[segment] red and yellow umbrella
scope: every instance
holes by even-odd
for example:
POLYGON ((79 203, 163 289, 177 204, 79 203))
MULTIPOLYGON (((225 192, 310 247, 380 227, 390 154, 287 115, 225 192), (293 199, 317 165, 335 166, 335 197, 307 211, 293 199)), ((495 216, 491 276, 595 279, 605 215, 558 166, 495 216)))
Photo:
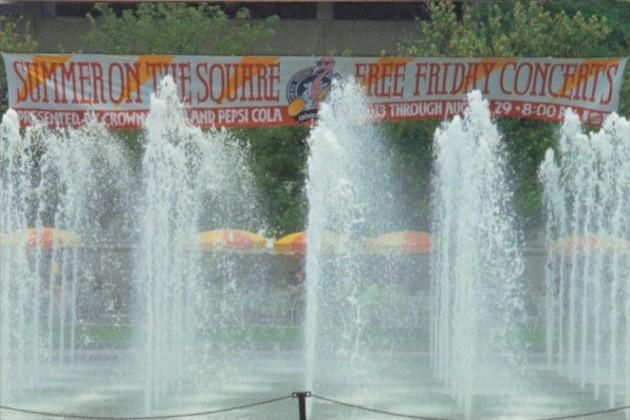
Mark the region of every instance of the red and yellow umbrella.
POLYGON ((307 233, 304 231, 298 232, 287 235, 279 239, 275 240, 273 246, 274 252, 281 254, 305 254, 306 252, 307 233))
POLYGON ((431 252, 431 238, 429 234, 425 232, 413 231, 401 231, 382 235, 366 240, 366 248, 368 253, 377 254, 427 254, 431 252))
POLYGON ((41 228, 31 228, 5 235, 2 239, 2 243, 13 246, 25 244, 28 249, 36 249, 39 244, 40 249, 49 250, 56 246, 63 248, 68 248, 80 246, 81 244, 80 238, 74 233, 69 231, 47 227, 41 228))
POLYGON ((250 251, 262 249, 266 247, 266 239, 260 235, 249 231, 233 229, 221 229, 219 230, 212 230, 201 232, 198 237, 198 243, 201 249, 208 251, 225 250, 250 251))
POLYGON ((555 241, 551 243, 551 249, 557 252, 570 253, 575 250, 579 253, 584 253, 587 249, 594 250, 602 250, 611 251, 620 250, 625 252, 630 251, 630 241, 609 236, 597 235, 582 235, 578 236, 571 236, 555 241))
MULTIPOLYGON (((307 231, 302 231, 287 235, 274 241, 273 249, 275 253, 282 254, 306 254, 307 244, 307 231)), ((324 232, 322 238, 322 242, 325 249, 333 251, 339 250, 346 238, 344 235, 328 232, 324 232)))

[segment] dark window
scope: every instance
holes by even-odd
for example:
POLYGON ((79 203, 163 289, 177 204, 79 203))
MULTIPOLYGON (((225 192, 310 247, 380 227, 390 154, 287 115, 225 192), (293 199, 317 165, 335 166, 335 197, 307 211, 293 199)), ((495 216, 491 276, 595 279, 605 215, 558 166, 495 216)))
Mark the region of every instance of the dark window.
POLYGON ((263 19, 275 15, 282 19, 315 19, 316 15, 316 4, 313 2, 282 2, 278 3, 270 2, 236 2, 234 3, 210 3, 215 4, 222 5, 228 13, 233 15, 239 8, 245 8, 249 10, 253 19, 263 19))
POLYGON ((56 16, 79 17, 84 17, 89 12, 95 13, 93 10, 93 5, 88 3, 58 3, 56 6, 56 16))
POLYGON ((413 20, 417 18, 422 19, 428 19, 429 15, 427 9, 427 4, 424 2, 367 2, 360 3, 348 2, 341 2, 339 3, 334 3, 334 18, 341 20, 413 20))
POLYGON ((23 15, 25 12, 25 4, 13 3, 11 4, 0 4, 0 15, 9 16, 23 15))
MULTIPOLYGON (((314 19, 316 7, 315 3, 297 3, 285 2, 281 3, 249 2, 210 2, 206 4, 221 6, 230 16, 236 14, 239 9, 244 8, 248 9, 253 19, 263 19, 275 15, 283 19, 314 19)), ((64 3, 56 3, 56 11, 58 16, 84 16, 89 12, 98 15, 93 9, 93 3, 82 2, 72 3, 64 3)), ((125 10, 130 9, 135 11, 137 3, 110 3, 109 5, 119 16, 125 10)), ((199 3, 188 3, 189 5, 193 6, 199 3)))

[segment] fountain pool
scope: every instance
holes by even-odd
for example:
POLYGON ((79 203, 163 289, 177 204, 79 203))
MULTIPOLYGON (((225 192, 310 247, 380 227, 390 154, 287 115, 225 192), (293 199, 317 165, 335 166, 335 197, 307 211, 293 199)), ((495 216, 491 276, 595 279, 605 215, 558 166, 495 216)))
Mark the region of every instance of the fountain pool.
MULTIPOLYGON (((36 410, 102 416, 162 415, 210 410, 272 398, 307 388, 318 395, 393 412, 442 418, 528 419, 590 411, 627 403, 629 368, 627 276, 625 226, 628 122, 612 116, 599 134, 583 135, 575 116, 568 114, 562 130, 559 158, 549 153, 541 169, 548 215, 548 262, 525 248, 513 213, 502 139, 479 93, 471 93, 465 115, 443 124, 434 137, 432 253, 428 255, 378 255, 366 250, 365 238, 409 228, 391 153, 385 129, 372 122, 360 89, 350 82, 336 86, 309 138, 307 199, 309 206, 306 264, 306 309, 303 318, 289 316, 291 301, 285 281, 296 262, 264 251, 254 254, 201 251, 197 244, 199 231, 227 227, 264 231, 246 151, 227 131, 203 131, 188 125, 173 82, 165 79, 153 100, 143 135, 141 164, 135 168, 117 136, 93 121, 81 128, 62 131, 40 127, 19 131, 15 113, 8 111, 0 126, 0 233, 0 404, 36 410), (531 346, 523 335, 533 328, 546 329, 546 347, 531 346), (569 235, 602 238, 566 248, 561 240, 569 235), (541 302, 537 324, 528 319, 527 306, 541 302), (527 282, 541 285, 541 294, 531 295, 527 282)), ((297 419, 297 401, 286 399, 269 405, 208 417, 226 419, 297 419)), ((308 408, 313 419, 379 419, 388 417, 311 399, 308 408)), ((0 411, 1 419, 30 419, 29 415, 0 411)), ((615 412, 604 418, 621 419, 626 415, 615 412)))

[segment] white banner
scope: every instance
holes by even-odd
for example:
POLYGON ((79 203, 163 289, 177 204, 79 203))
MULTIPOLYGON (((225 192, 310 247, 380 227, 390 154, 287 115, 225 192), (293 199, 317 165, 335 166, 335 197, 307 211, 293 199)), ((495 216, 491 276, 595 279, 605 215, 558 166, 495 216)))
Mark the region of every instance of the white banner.
POLYGON ((234 57, 158 55, 124 56, 70 54, 3 54, 8 82, 9 106, 17 111, 24 127, 36 119, 52 126, 76 126, 81 124, 87 112, 93 112, 111 128, 142 128, 149 106, 150 94, 155 91, 164 76, 171 75, 177 85, 180 98, 186 106, 191 123, 204 127, 245 127, 291 125, 313 122, 320 104, 326 99, 333 80, 353 77, 363 85, 369 100, 371 115, 376 119, 396 121, 447 118, 463 111, 465 94, 474 89, 480 90, 489 101, 493 115, 554 121, 560 120, 566 107, 574 109, 586 124, 600 125, 607 114, 617 110, 622 79, 627 58, 562 59, 548 58, 503 58, 319 57, 238 56, 234 57))

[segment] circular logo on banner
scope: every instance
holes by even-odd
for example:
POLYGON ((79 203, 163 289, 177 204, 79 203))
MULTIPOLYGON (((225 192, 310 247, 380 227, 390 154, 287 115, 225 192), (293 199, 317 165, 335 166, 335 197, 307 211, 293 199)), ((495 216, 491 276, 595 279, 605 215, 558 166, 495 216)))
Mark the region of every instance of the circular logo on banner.
POLYGON ((314 119, 316 117, 319 104, 327 98, 334 80, 339 80, 343 77, 334 71, 335 60, 331 57, 324 57, 315 62, 316 66, 306 68, 299 71, 292 76, 287 85, 288 114, 300 122, 314 119))

